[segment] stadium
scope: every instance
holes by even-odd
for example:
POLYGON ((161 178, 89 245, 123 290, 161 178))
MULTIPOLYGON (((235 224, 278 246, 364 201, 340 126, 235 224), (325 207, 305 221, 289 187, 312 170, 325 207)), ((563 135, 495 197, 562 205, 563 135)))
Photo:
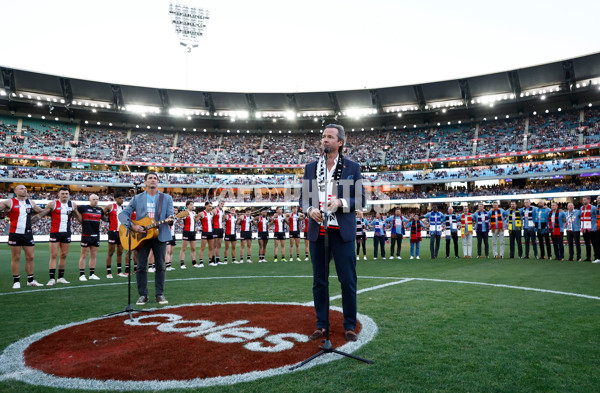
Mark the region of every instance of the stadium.
MULTIPOLYGON (((562 50, 553 44, 537 52, 514 41, 499 63, 473 69, 492 52, 448 54, 441 43, 427 65, 405 60, 415 44, 396 51, 388 25, 406 9, 380 0, 366 8, 309 2, 295 10, 264 1, 264 5, 158 2, 150 6, 137 1, 117 8, 71 4, 73 38, 86 29, 105 29, 105 38, 93 37, 60 56, 44 57, 45 44, 28 53, 35 40, 24 35, 7 45, 7 57, 0 61, 0 246, 0 302, 4 320, 0 329, 0 391, 45 391, 370 392, 594 392, 600 385, 600 289, 600 117, 600 53, 596 43, 562 50), (136 198, 151 198, 150 189, 158 191, 159 199, 142 206, 158 218, 177 215, 172 224, 157 225, 156 237, 133 248, 118 231, 135 232, 136 198), (321 39, 337 39, 338 50, 313 56, 308 50, 320 45, 307 26, 319 31, 315 9, 324 17, 339 18, 343 31, 321 39), (329 331, 321 331, 317 290, 323 233, 334 259, 326 268, 329 331), (335 258, 351 246, 356 319, 349 328, 347 267, 335 258), (297 369, 290 369, 320 350, 321 338, 338 350, 375 362, 370 364, 328 352, 297 369), (325 193, 321 172, 338 180, 338 196, 325 193), (369 27, 361 40, 346 27, 360 21, 369 27), (341 145, 338 157, 328 156, 331 131, 341 145), (351 197, 340 186, 340 178, 353 179, 351 197), (333 200, 333 214, 321 212, 324 199, 333 200), (135 41, 118 29, 130 23, 135 41), (299 32, 277 38, 273 28, 299 32), (359 176, 346 176, 346 168, 355 164, 359 176), (309 182, 321 188, 314 203, 309 182), (59 206, 74 206, 69 214, 55 213, 59 206), (83 13, 95 13, 97 21, 84 21, 83 13), (136 249, 131 270, 127 248, 136 249), (359 59, 346 53, 364 47, 359 59), (380 65, 368 61, 380 51, 380 65), (236 48, 226 31, 235 30, 236 48), (316 222, 314 211, 331 226, 316 222), (57 240, 57 233, 67 233, 68 241, 57 240), (138 281, 148 280, 146 294, 138 281), (351 229, 343 224, 351 214, 351 229), (355 41, 348 48, 344 35, 355 41)), ((39 3, 33 22, 43 23, 58 8, 39 3)), ((431 18, 432 22, 456 23, 451 7, 431 18)), ((13 5, 16 29, 27 5, 13 5)), ((522 15, 536 15, 528 5, 522 5, 522 15)), ((498 10, 487 22, 507 16, 498 10)), ((539 36, 556 37, 550 28, 539 36)), ((472 40, 493 40, 492 33, 472 40)), ((505 31, 509 38, 526 33, 505 31)))

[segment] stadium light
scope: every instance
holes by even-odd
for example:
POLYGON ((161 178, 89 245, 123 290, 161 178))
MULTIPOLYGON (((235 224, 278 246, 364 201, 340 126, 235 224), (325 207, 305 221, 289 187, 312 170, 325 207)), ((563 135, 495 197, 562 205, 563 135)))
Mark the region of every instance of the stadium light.
POLYGON ((45 120, 47 118, 45 116, 41 116, 41 119, 45 120))
POLYGON ((198 47, 200 39, 203 35, 206 27, 206 21, 210 20, 210 13, 208 9, 201 8, 177 3, 169 3, 169 14, 173 27, 181 45, 187 48, 187 52, 190 53, 192 49, 198 47))
POLYGON ((6 96, 6 94, 5 90, 0 90, 0 95, 2 96, 6 96))

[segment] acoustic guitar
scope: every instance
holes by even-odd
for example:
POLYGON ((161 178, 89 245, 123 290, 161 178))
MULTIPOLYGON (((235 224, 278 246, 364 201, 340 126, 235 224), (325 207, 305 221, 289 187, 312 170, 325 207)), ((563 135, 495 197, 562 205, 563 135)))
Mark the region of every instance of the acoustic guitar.
POLYGON ((175 215, 171 216, 161 221, 156 221, 149 217, 145 217, 139 220, 132 220, 132 225, 140 225, 147 231, 144 233, 138 233, 133 231, 129 231, 123 224, 119 228, 119 236, 121 244, 125 250, 135 250, 142 246, 147 241, 158 237, 159 233, 158 227, 170 218, 179 219, 184 218, 189 216, 189 212, 185 210, 175 215), (129 234, 131 234, 131 248, 129 248, 129 234))

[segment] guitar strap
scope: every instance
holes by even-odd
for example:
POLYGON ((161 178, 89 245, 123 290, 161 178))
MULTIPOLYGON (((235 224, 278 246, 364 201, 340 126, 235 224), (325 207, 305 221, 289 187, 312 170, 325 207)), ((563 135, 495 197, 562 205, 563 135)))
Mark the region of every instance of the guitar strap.
POLYGON ((164 193, 160 192, 159 191, 158 207, 156 213, 157 211, 156 217, 156 221, 160 221, 161 213, 162 213, 162 209, 164 198, 164 193))

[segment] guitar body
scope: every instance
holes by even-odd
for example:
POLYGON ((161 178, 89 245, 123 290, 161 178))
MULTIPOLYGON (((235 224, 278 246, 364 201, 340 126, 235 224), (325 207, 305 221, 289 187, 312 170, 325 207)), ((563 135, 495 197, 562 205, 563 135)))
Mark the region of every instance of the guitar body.
MULTIPOLYGON (((131 231, 131 248, 129 248, 129 236, 128 238, 129 231, 125 226, 121 225, 119 229, 119 235, 121 244, 126 251, 135 250, 142 246, 145 241, 152 239, 157 238, 159 233, 158 227, 154 227, 146 229, 146 233, 138 233, 131 231)), ((145 217, 141 219, 136 221, 132 221, 133 224, 139 225, 144 227, 148 227, 155 224, 155 220, 149 217, 145 217)))
POLYGON ((176 220, 189 216, 189 211, 182 211, 176 215, 160 221, 158 222, 149 217, 145 217, 139 220, 132 220, 132 224, 141 226, 146 229, 146 233, 137 233, 132 231, 130 232, 123 224, 119 228, 119 236, 122 247, 128 251, 135 250, 142 246, 145 241, 152 239, 157 238, 159 234, 159 226, 172 218, 176 220), (131 248, 129 245, 129 235, 131 232, 131 248))

